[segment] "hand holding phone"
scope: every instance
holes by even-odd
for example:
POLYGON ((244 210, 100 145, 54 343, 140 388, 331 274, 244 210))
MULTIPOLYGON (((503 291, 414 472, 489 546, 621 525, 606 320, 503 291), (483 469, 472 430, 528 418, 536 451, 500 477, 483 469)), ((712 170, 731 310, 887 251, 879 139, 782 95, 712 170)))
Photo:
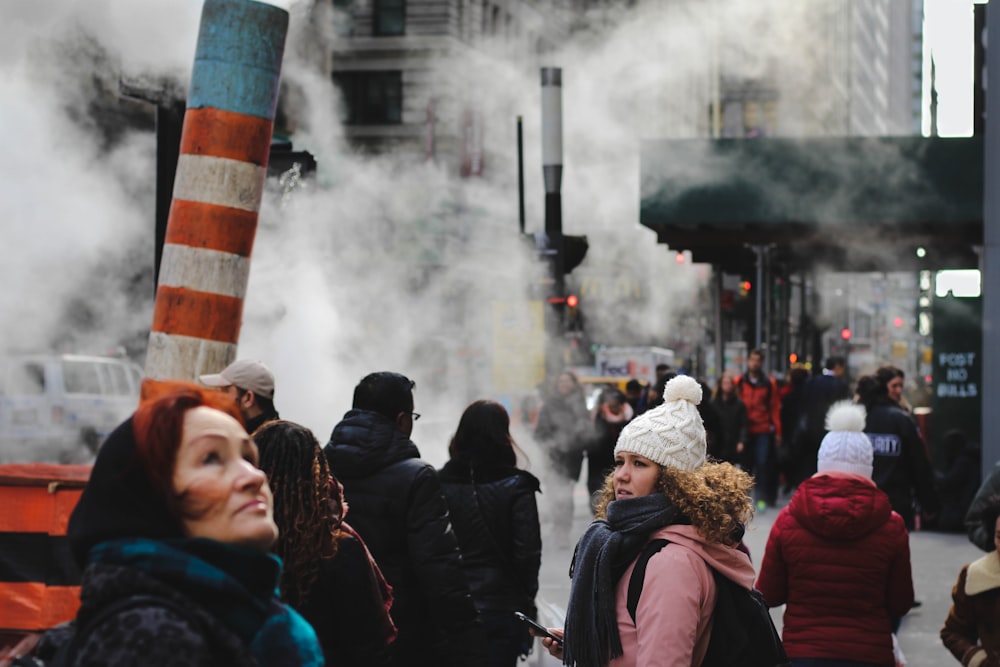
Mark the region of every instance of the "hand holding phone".
POLYGON ((548 637, 561 647, 563 644, 563 639, 549 631, 549 630, 521 612, 515 612, 515 616, 521 621, 525 623, 535 630, 541 636, 548 637))

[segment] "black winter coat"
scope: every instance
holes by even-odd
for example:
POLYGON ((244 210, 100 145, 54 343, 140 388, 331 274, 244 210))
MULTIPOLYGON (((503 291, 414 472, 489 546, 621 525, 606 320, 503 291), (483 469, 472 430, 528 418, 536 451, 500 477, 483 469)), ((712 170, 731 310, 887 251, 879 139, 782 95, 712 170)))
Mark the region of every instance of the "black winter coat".
POLYGON ((720 459, 733 463, 739 462, 740 458, 736 451, 738 442, 747 443, 747 413, 745 404, 734 394, 729 400, 719 396, 712 400, 712 404, 719 416, 722 435, 715 454, 720 459))
POLYGON ((867 408, 867 415, 865 431, 872 443, 874 454, 872 479, 889 497, 893 510, 900 514, 911 531, 915 527, 913 501, 915 495, 923 512, 933 514, 938 512, 940 505, 936 491, 932 468, 917 428, 911 417, 890 400, 883 398, 867 408))
POLYGON ((352 535, 344 533, 339 536, 337 552, 334 558, 321 560, 319 575, 305 602, 298 610, 314 628, 329 666, 338 667, 388 667, 392 665, 391 644, 387 643, 386 629, 383 625, 384 609, 375 574, 372 570, 364 544, 352 535))
POLYGON ((392 617, 399 631, 392 648, 396 667, 425 665, 465 667, 484 663, 486 642, 462 567, 459 549, 436 470, 420 458, 418 448, 384 416, 370 411, 350 410, 334 430, 324 450, 334 474, 343 484, 345 498, 350 507, 350 523, 367 545, 393 591, 392 617))
POLYGON ((521 611, 534 618, 541 554, 541 540, 539 518, 535 494, 540 491, 539 481, 531 474, 513 467, 499 466, 476 469, 475 484, 467 462, 451 460, 440 470, 440 477, 462 553, 464 567, 476 605, 480 610, 521 611))

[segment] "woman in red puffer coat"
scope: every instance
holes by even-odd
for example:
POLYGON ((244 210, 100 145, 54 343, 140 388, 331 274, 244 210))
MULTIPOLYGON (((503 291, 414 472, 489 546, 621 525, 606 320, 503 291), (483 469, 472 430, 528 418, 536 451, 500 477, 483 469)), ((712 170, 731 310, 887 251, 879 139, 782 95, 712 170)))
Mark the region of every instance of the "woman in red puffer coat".
POLYGON ((901 517, 892 510, 888 497, 871 480, 873 454, 870 442, 864 432, 865 408, 846 401, 835 404, 827 415, 828 434, 823 438, 817 461, 818 472, 800 485, 787 507, 780 512, 770 532, 757 583, 758 587, 770 607, 786 604, 782 640, 793 666, 807 659, 810 665, 832 665, 850 661, 867 665, 894 665, 891 618, 903 616, 910 608, 914 599, 907 529, 901 517))

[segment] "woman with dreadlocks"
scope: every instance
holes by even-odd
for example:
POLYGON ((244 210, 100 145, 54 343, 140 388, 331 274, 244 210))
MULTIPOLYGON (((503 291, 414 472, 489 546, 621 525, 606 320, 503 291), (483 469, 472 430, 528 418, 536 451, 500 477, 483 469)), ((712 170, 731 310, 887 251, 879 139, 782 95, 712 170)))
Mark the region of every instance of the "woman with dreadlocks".
POLYGON ((317 440, 310 430, 293 422, 278 420, 264 425, 253 436, 260 453, 260 467, 266 474, 274 494, 274 516, 280 532, 273 551, 286 563, 281 582, 282 598, 305 617, 315 629, 328 664, 339 667, 392 665, 388 647, 395 637, 395 629, 390 616, 391 590, 360 536, 343 520, 347 507, 342 495, 342 488, 331 472, 317 440))
POLYGON ((676 376, 666 384, 663 403, 637 417, 624 428, 614 449, 615 467, 608 476, 597 507, 597 518, 580 539, 571 566, 572 583, 564 630, 553 631, 564 636, 564 649, 545 638, 543 644, 566 664, 581 667, 689 666, 702 664, 707 652, 717 589, 712 569, 746 589, 753 587, 754 571, 748 555, 739 548, 744 529, 752 514, 750 476, 727 463, 706 463, 706 434, 697 407, 703 393, 699 383, 687 376, 676 376), (669 543, 648 557, 641 594, 633 616, 628 607, 629 582, 636 563, 648 543, 662 538, 669 543))

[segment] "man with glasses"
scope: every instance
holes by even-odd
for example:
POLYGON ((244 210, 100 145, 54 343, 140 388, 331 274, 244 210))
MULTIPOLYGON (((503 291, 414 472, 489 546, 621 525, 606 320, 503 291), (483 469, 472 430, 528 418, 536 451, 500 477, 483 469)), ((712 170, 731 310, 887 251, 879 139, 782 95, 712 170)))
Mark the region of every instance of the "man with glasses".
POLYGON ((279 419, 279 415, 274 405, 274 376, 270 369, 260 361, 243 359, 235 361, 218 374, 199 375, 200 381, 207 386, 219 388, 228 393, 236 401, 243 416, 247 432, 251 434, 265 422, 279 419))
POLYGON ((487 664, 485 636, 472 601, 446 504, 435 467, 420 459, 420 452, 410 438, 418 413, 414 413, 413 381, 397 372, 376 372, 364 377, 355 389, 352 408, 335 427, 324 450, 333 473, 344 487, 344 497, 350 508, 350 523, 367 545, 394 592, 391 613, 399 634, 392 646, 394 667, 463 667, 487 664))

